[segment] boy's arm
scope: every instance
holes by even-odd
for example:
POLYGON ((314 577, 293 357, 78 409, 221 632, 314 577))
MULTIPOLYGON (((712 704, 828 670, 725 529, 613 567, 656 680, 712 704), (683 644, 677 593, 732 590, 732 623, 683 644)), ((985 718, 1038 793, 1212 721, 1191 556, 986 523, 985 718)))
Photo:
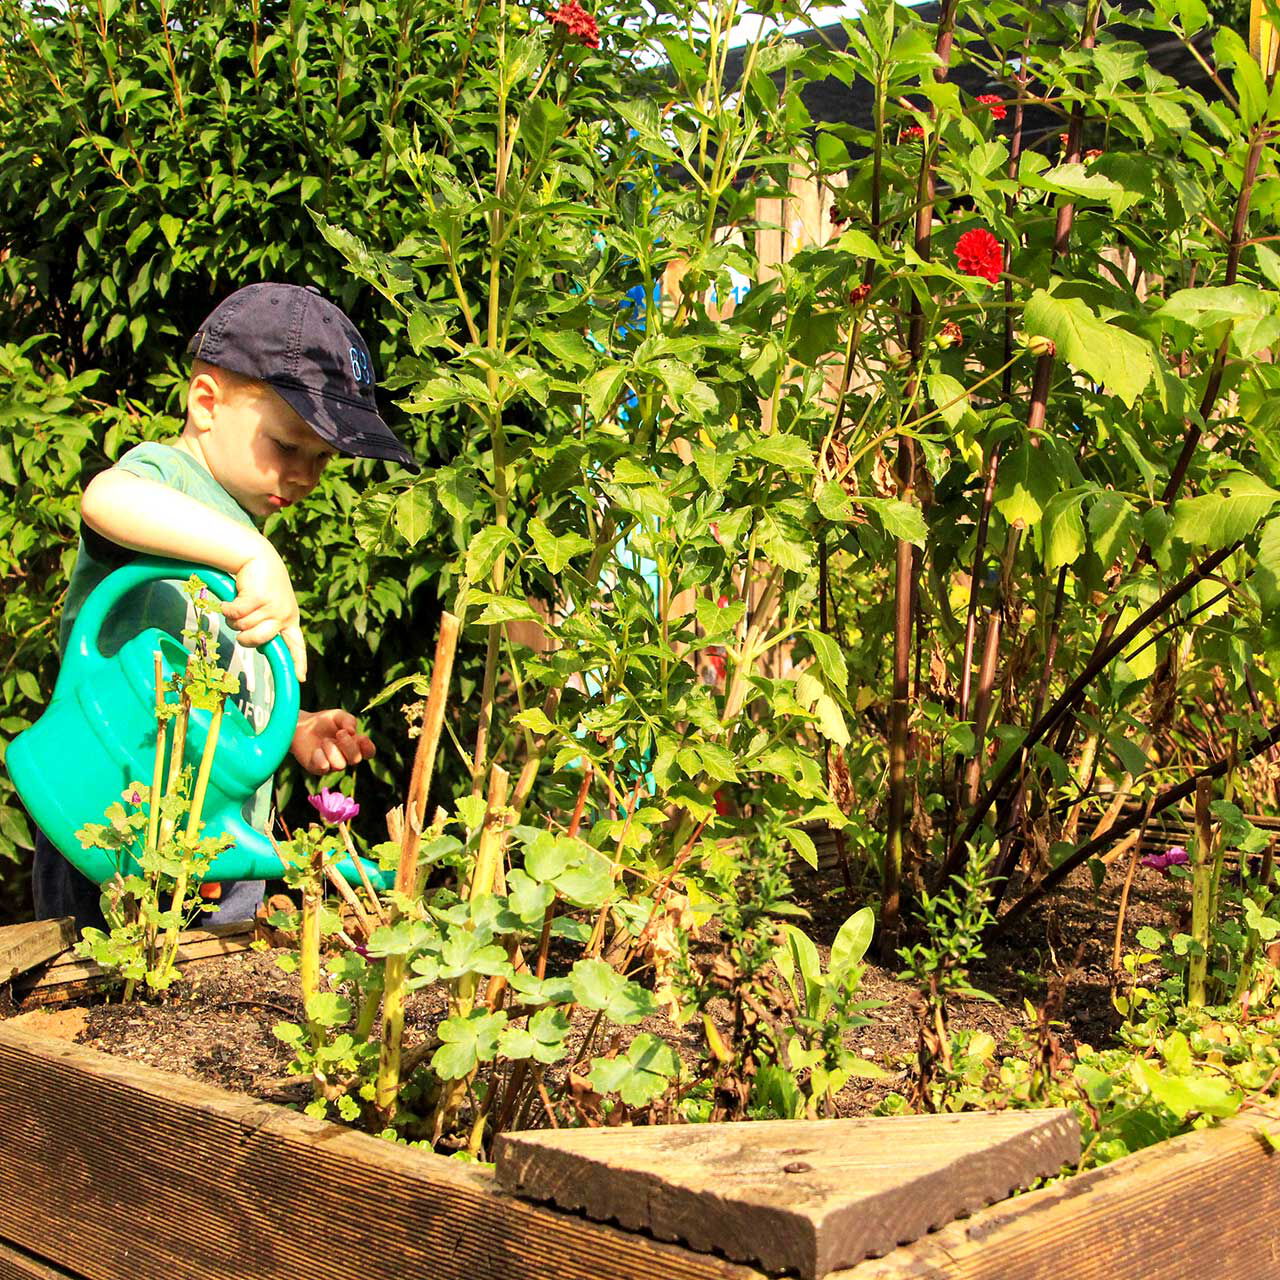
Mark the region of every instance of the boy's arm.
POLYGON ((130 550, 212 566, 234 575, 238 596, 223 609, 228 622, 237 630, 240 644, 260 647, 279 633, 291 653, 300 681, 306 678, 306 655, 297 602, 287 570, 276 551, 262 534, 163 484, 114 468, 98 474, 83 492, 81 516, 96 533, 130 550))

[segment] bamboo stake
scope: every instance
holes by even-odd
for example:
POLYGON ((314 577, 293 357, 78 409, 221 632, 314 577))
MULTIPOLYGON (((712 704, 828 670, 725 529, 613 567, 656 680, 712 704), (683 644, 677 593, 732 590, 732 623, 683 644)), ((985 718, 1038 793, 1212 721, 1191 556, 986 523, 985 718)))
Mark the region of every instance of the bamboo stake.
MULTIPOLYGON (((421 897, 422 878, 418 866, 426 803, 443 723, 459 629, 458 617, 447 612, 442 614, 432 674, 401 823, 400 857, 395 880, 396 899, 390 916, 393 927, 403 916, 401 905, 406 899, 421 897)), ((381 1041, 374 1104, 385 1125, 390 1124, 395 1114, 401 1078, 401 1053, 404 1025, 405 984, 408 972, 406 955, 392 953, 385 961, 381 1041)), ((444 812, 437 811, 433 831, 443 826, 444 812)))
POLYGON ((398 893, 409 894, 416 880, 418 850, 436 753, 439 745, 459 630, 459 619, 447 611, 442 614, 429 691, 424 710, 403 817, 400 858, 394 887, 398 893))

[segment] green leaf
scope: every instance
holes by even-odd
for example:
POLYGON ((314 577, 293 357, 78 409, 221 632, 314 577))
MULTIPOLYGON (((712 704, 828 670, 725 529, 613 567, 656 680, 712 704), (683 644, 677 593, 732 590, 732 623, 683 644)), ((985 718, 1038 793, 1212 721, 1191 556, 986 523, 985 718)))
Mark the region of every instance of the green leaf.
POLYGON ((715 490, 721 490, 731 474, 736 457, 736 453, 726 450, 713 449, 703 445, 693 450, 694 465, 708 486, 715 490))
POLYGON ((838 643, 831 637, 821 632, 810 629, 805 633, 812 647, 822 670, 833 689, 843 696, 849 681, 847 663, 838 643))
POLYGON ((1058 357, 1072 367, 1086 374, 1131 407, 1154 375, 1154 367, 1150 345, 1143 339, 1098 317, 1082 299, 1063 297, 1038 289, 1027 303, 1024 314, 1024 324, 1028 333, 1048 337, 1056 344, 1058 357))
POLYGON ((1026 440, 1000 466, 994 506, 1008 523, 1031 527, 1039 523, 1048 504, 1059 489, 1058 478, 1051 459, 1045 450, 1026 440))
POLYGON ((1176 537, 1192 545, 1213 549, 1221 548, 1248 536, 1269 513, 1280 498, 1279 492, 1247 472, 1235 472, 1224 478, 1213 493, 1177 502, 1174 509, 1173 530, 1176 537))
POLYGON ((874 911, 869 907, 863 907, 849 917, 840 928, 832 945, 828 965, 829 975, 833 978, 846 975, 863 959, 873 937, 875 920, 874 911))
POLYGON ((1127 543, 1136 513, 1130 502, 1120 494, 1109 490, 1098 494, 1089 511, 1088 526, 1094 551, 1105 567, 1109 567, 1127 543))
POLYGON ((671 1078, 679 1073, 679 1060, 673 1049, 659 1038, 648 1033, 637 1035, 622 1057, 594 1059, 588 1077, 596 1090, 601 1093, 618 1093, 626 1106, 641 1107, 653 1102, 665 1092, 671 1078))
POLYGON ((415 546, 431 528, 434 509, 428 487, 416 484, 399 495, 395 502, 394 519, 397 528, 411 547, 415 546))
POLYGON ((818 854, 816 846, 812 838, 808 833, 797 827, 785 827, 782 833, 797 855, 813 869, 818 870, 818 854))
POLYGON ((504 597, 481 592, 471 592, 470 600, 485 603, 481 614, 471 620, 476 625, 491 625, 516 621, 542 622, 541 617, 526 600, 504 597))
POLYGON ((1184 289, 1176 292, 1167 300, 1161 312, 1163 316, 1191 326, 1204 335, 1210 346, 1219 343, 1223 334, 1229 329, 1233 346, 1240 355, 1247 358, 1274 344, 1280 336, 1280 318, 1277 314, 1280 293, 1245 284, 1229 286, 1184 289))
POLYGON ((925 547, 928 534, 928 528, 920 508, 911 503, 899 499, 859 497, 856 502, 878 516, 886 532, 893 537, 903 540, 921 548, 925 547))
POLYGON ((611 1021, 624 1025, 633 1024, 656 1012, 657 1006, 652 994, 638 984, 627 980, 602 959, 586 959, 575 962, 570 975, 575 1000, 585 1008, 603 1012, 611 1021))
POLYGON ((506 1012, 491 1012, 481 1009, 474 1010, 465 1016, 453 1016, 440 1023, 437 1033, 442 1043, 432 1058, 432 1068, 440 1078, 447 1080, 464 1079, 482 1063, 493 1060, 497 1055, 500 1035, 507 1022, 506 1012))
POLYGON ((507 528, 496 526, 486 526, 472 540, 467 551, 465 566, 468 579, 473 582, 483 581, 489 574, 499 554, 516 540, 513 532, 507 528))
POLYGON ((558 536, 553 534, 541 519, 535 518, 529 522, 529 532, 539 556, 552 574, 559 574, 574 556, 590 551, 593 545, 590 540, 575 532, 570 531, 558 536))
POLYGON ((776 433, 765 436, 754 436, 746 440, 746 452, 755 457, 782 468, 793 474, 800 474, 815 470, 812 451, 806 442, 793 435, 776 433))
POLYGON ((1075 563, 1084 549, 1084 528, 1080 510, 1087 490, 1077 489, 1060 492, 1050 499, 1044 515, 1044 556, 1046 569, 1052 570, 1075 563))

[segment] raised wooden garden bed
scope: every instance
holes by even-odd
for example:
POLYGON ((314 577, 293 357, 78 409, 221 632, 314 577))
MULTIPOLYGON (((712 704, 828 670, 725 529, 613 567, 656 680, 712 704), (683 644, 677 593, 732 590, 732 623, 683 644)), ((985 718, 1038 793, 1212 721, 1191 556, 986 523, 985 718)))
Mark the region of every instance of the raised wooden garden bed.
MULTIPOLYGON (((500 1188, 489 1171, 391 1144, 266 1103, 61 1042, 11 1023, 0 1025, 0 1280, 166 1280, 178 1276, 201 1280, 411 1280, 521 1280, 525 1277, 743 1280, 760 1276, 754 1269, 518 1198, 500 1188)), ((1203 1272, 1221 1280, 1251 1280, 1280 1272, 1280 1166, 1258 1131, 1280 1125, 1280 1110, 1243 1115, 1209 1131, 1177 1139, 1100 1170, 994 1205, 889 1255, 831 1275, 851 1280, 963 1277, 996 1280, 1179 1280, 1203 1272)), ((855 1175, 865 1187, 877 1174, 866 1167, 855 1175)), ((616 1130, 620 1151, 633 1134, 616 1130)))

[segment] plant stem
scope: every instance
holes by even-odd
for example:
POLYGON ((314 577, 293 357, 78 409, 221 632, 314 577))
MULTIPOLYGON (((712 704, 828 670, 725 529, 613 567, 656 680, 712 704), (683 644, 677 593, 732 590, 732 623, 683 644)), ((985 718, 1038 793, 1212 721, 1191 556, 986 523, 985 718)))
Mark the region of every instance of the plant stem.
MULTIPOLYGON (((1079 847, 1056 865, 997 921, 991 925, 984 936, 990 938, 1000 937, 1039 900, 1058 886, 1077 868, 1108 845, 1113 845, 1143 821, 1143 814, 1136 814, 1121 820, 1102 836, 1079 847)), ((1213 779, 1224 776, 1234 760, 1238 766, 1280 744, 1280 726, 1276 726, 1267 733, 1253 739, 1245 749, 1237 755, 1229 754, 1200 770, 1193 777, 1162 792, 1151 808, 1150 816, 1154 816, 1179 803, 1193 793, 1199 779, 1213 779)))
POLYGON ((1026 754, 1055 727, 1069 708, 1075 705, 1097 675, 1158 617, 1164 614, 1241 546, 1237 541, 1209 555, 1190 573, 1168 589, 1118 636, 1096 651, 1080 673, 1037 721, 1031 726, 1019 747, 1013 751, 1003 767, 981 796, 948 854, 942 873, 944 878, 955 870, 964 856, 962 852, 1007 782, 1019 772, 1026 754))
POLYGON ((1213 851, 1213 835, 1210 810, 1211 784, 1208 778, 1198 778, 1195 787, 1195 816, 1196 836, 1192 880, 1192 912, 1191 935, 1198 947, 1189 957, 1187 987, 1187 1003, 1192 1008, 1204 1007, 1210 946, 1210 923, 1212 915, 1213 851))
POLYGON ((191 860, 195 857, 202 824, 202 814, 212 770, 225 704, 225 697, 220 696, 212 712, 196 781, 189 808, 181 867, 176 878, 170 905, 171 918, 162 948, 160 971, 162 977, 170 972, 176 960, 181 922, 189 884, 191 860))

